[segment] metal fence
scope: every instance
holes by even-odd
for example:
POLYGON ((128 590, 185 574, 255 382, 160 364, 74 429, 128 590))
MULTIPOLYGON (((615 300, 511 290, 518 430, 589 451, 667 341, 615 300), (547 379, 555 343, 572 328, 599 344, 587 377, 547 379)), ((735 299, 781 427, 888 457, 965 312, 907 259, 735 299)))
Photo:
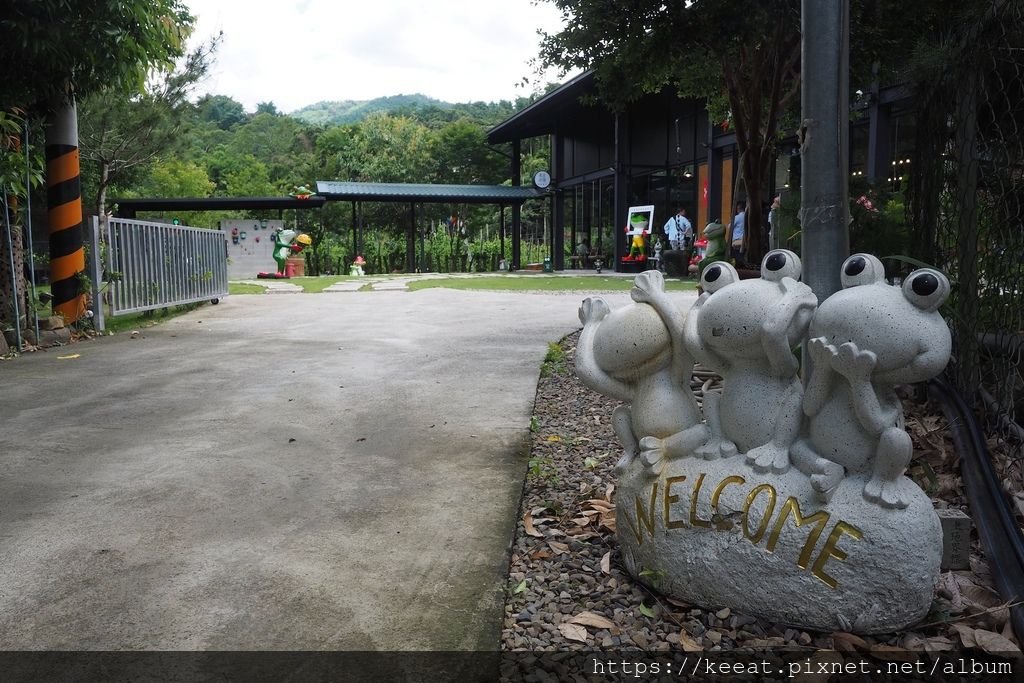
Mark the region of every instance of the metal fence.
POLYGON ((973 4, 963 23, 955 28, 949 40, 932 50, 916 69, 916 170, 909 188, 909 206, 916 252, 920 258, 945 270, 954 286, 949 303, 955 343, 953 377, 958 389, 990 417, 989 433, 1019 444, 1024 434, 1020 426, 1024 419, 1024 3, 1013 0, 989 0, 973 4))
MULTIPOLYGON (((101 231, 98 220, 94 218, 94 244, 100 248, 93 248, 94 279, 107 283, 103 297, 113 316, 205 301, 215 301, 228 294, 226 233, 221 231, 109 217, 105 229, 101 231)), ((102 328, 102 315, 96 325, 102 328)))

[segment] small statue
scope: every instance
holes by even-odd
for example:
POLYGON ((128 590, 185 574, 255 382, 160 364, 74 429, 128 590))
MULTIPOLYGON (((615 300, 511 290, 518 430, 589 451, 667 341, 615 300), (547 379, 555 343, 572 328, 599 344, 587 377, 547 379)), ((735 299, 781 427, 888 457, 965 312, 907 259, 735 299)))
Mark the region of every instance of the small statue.
POLYGON ((813 368, 803 401, 803 409, 809 419, 806 437, 794 444, 790 452, 796 467, 812 478, 812 486, 826 502, 846 475, 871 473, 862 494, 868 500, 890 508, 905 508, 912 482, 903 475, 912 455, 912 440, 905 430, 901 403, 894 389, 895 385, 926 381, 943 371, 951 354, 950 330, 937 310, 951 292, 949 282, 941 272, 926 267, 913 271, 899 287, 886 284, 883 265, 874 255, 856 254, 844 261, 841 279, 844 288, 822 301, 811 322, 809 348, 813 368))
POLYGON ((687 455, 707 440, 707 429, 701 422, 699 409, 688 384, 694 362, 682 341, 683 314, 669 302, 661 304, 660 312, 646 302, 653 299, 661 302, 665 294, 663 275, 654 269, 637 275, 632 295, 636 303, 612 310, 602 298, 585 299, 578 313, 584 325, 576 350, 576 371, 581 380, 595 391, 630 404, 616 407, 612 415, 612 426, 625 450, 615 469, 622 474, 642 450, 645 464, 651 469, 665 456, 687 455))
POLYGON ((702 275, 704 271, 712 262, 716 262, 722 260, 725 254, 724 240, 725 228, 723 224, 716 222, 711 222, 705 228, 703 234, 707 242, 705 253, 698 265, 699 274, 702 275))
POLYGON ((273 257, 277 265, 277 273, 260 272, 258 278, 272 278, 281 279, 289 277, 286 267, 288 257, 302 252, 305 247, 311 244, 311 238, 305 233, 300 234, 291 229, 281 229, 271 235, 274 241, 273 257))
POLYGON ((704 411, 711 433, 711 440, 696 452, 709 460, 744 452, 756 471, 786 472, 789 468, 789 445, 796 439, 802 416, 800 411, 802 387, 797 375, 799 364, 793 352, 805 335, 817 302, 809 286, 798 281, 801 275, 801 260, 789 250, 774 250, 763 258, 760 279, 740 280, 734 267, 726 261, 713 262, 702 273, 701 284, 704 290, 687 316, 684 336, 687 349, 698 361, 724 378, 721 392, 709 391, 704 396, 704 411))
POLYGON ((364 259, 361 255, 357 255, 350 268, 349 276, 364 276, 365 274, 363 267, 366 263, 364 259))

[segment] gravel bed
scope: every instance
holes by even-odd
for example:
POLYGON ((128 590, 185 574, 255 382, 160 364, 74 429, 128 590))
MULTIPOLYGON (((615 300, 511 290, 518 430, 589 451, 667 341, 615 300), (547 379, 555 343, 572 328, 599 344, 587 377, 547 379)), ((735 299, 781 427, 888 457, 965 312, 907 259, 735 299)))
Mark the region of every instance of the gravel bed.
MULTIPOLYGON (((614 534, 615 477, 613 467, 621 451, 609 422, 616 402, 591 391, 580 382, 572 369, 578 332, 562 340, 544 364, 538 386, 532 426, 532 449, 509 573, 501 647, 504 652, 629 651, 651 653, 689 653, 743 649, 793 648, 811 655, 819 651, 874 654, 887 657, 901 653, 950 653, 971 650, 1003 653, 1018 648, 1008 621, 1008 611, 998 598, 976 540, 969 570, 943 573, 932 610, 922 624, 906 631, 872 637, 801 630, 744 614, 737 605, 705 610, 658 594, 626 573, 614 534)), ((909 474, 929 492, 937 506, 967 509, 951 438, 936 407, 905 400, 909 429, 915 440, 915 456, 909 474)), ((691 384, 698 393, 716 381, 712 375, 698 371, 691 384)))

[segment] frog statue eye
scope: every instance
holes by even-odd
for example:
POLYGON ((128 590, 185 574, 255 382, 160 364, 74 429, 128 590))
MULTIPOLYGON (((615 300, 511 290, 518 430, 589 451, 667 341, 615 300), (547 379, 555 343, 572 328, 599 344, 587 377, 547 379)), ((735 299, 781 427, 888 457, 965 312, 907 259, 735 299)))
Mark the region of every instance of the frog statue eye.
POLYGON ((885 276, 884 266, 878 258, 869 254, 859 253, 851 256, 843 263, 841 273, 841 282, 844 289, 856 286, 884 282, 885 276))
POLYGON ((934 311, 943 303, 950 293, 950 284, 945 275, 938 271, 928 268, 923 268, 913 271, 904 281, 902 287, 904 297, 915 306, 927 312, 934 311))
POLYGON ((735 268, 729 263, 722 261, 716 261, 707 266, 704 270, 701 276, 701 288, 706 292, 713 293, 732 283, 739 281, 739 277, 735 268))
POLYGON ((766 254, 761 265, 761 275, 763 279, 779 283, 785 276, 798 281, 801 277, 802 267, 800 259, 794 252, 783 249, 776 249, 766 254))

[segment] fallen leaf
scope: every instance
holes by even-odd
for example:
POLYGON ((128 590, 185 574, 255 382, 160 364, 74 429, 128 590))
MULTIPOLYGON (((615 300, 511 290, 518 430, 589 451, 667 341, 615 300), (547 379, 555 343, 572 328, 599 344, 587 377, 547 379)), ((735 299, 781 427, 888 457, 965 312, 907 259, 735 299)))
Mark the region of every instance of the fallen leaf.
POLYGON ((614 510, 615 505, 605 500, 599 499, 587 499, 583 504, 599 511, 605 511, 614 510))
POLYGON ((1009 654, 1021 654, 1020 648, 1016 644, 999 634, 991 631, 980 629, 974 630, 974 637, 977 647, 990 654, 996 654, 1005 656, 1009 654))
POLYGON ((650 618, 655 618, 655 613, 653 609, 647 605, 641 604, 639 608, 640 613, 650 618))
POLYGON ((925 651, 930 653, 939 652, 944 652, 953 650, 955 646, 953 642, 948 638, 943 636, 927 637, 925 644, 925 651))
POLYGON ((558 625, 559 630, 566 639, 579 642, 586 642, 587 638, 587 630, 582 626, 572 623, 564 622, 558 625))
POLYGON ((978 646, 975 637, 975 630, 972 628, 963 624, 957 623, 953 625, 953 629, 957 632, 964 647, 968 647, 969 648, 978 646))
POLYGON ((549 442, 558 442, 563 441, 561 437, 557 435, 549 435, 546 440, 549 442))
POLYGON ((602 573, 606 574, 610 574, 610 558, 611 552, 609 551, 604 554, 600 562, 600 566, 602 573))
POLYGON ((586 626, 590 626, 601 629, 611 629, 615 628, 614 622, 603 616, 589 611, 587 611, 573 617, 569 622, 586 626))
POLYGON ((703 647, 688 635, 685 631, 681 631, 679 635, 679 643, 682 649, 686 652, 699 652, 703 651, 703 647))
POLYGON ((612 502, 612 496, 614 492, 615 488, 614 484, 609 483, 606 488, 605 492, 604 497, 608 502, 612 502))
POLYGON ((833 632, 831 636, 833 640, 833 645, 838 651, 853 652, 859 649, 867 649, 868 645, 864 639, 854 634, 845 632, 833 632))
POLYGON ((527 588, 527 582, 525 578, 513 589, 513 594, 518 594, 524 592, 527 588))
POLYGON ((583 527, 587 526, 591 521, 589 517, 584 516, 579 518, 575 518, 571 521, 578 526, 583 527))
POLYGON ((553 541, 548 541, 548 544, 557 556, 565 553, 569 551, 569 546, 564 543, 553 541))
POLYGON ((553 557, 553 553, 545 548, 536 548, 527 555, 532 560, 541 560, 548 559, 553 557))
POLYGON ((76 359, 80 357, 80 354, 70 354, 72 355, 59 356, 56 358, 61 360, 68 359, 76 359))
POLYGON ((525 532, 531 536, 544 538, 544 534, 537 530, 534 525, 532 514, 528 510, 523 520, 525 532))

